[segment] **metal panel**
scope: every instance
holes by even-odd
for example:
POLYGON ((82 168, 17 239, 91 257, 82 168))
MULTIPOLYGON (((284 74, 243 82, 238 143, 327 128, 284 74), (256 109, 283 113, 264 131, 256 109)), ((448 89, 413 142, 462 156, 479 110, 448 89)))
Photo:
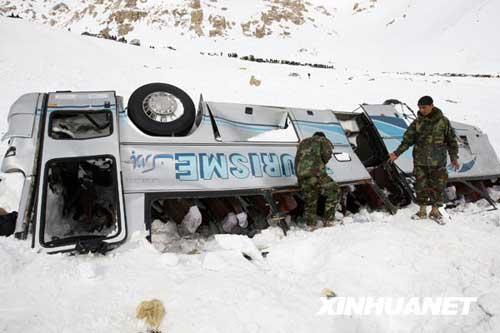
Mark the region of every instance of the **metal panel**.
POLYGON ((452 169, 448 159, 448 170, 450 180, 459 179, 465 180, 470 179, 488 179, 500 177, 500 164, 496 152, 489 141, 488 136, 475 127, 457 122, 452 122, 452 126, 454 127, 459 138, 459 157, 460 167, 458 171, 452 169))
MULTIPOLYGON (((47 179, 47 163, 52 160, 57 159, 64 159, 75 158, 84 159, 88 156, 111 156, 115 159, 116 175, 116 182, 118 197, 118 212, 120 227, 116 234, 103 241, 110 244, 121 243, 126 239, 127 233, 121 176, 121 168, 119 146, 119 140, 118 121, 116 103, 114 92, 92 92, 88 93, 82 92, 76 93, 53 93, 49 95, 46 116, 46 125, 44 129, 42 151, 40 157, 41 159, 40 184, 38 188, 40 201, 38 199, 37 208, 37 223, 36 223, 34 243, 37 248, 43 247, 41 234, 45 232, 41 229, 41 215, 46 213, 43 209, 44 200, 48 200, 45 195, 44 190, 47 179), (85 112, 85 110, 101 110, 106 109, 112 113, 113 121, 113 131, 111 135, 94 139, 76 140, 63 140, 51 138, 49 134, 49 120, 50 116, 53 111, 78 110, 85 112)), ((65 244, 49 248, 53 251, 65 251, 74 249, 76 244, 65 244)))
MULTIPOLYGON (((477 128, 470 125, 451 121, 451 125, 455 129, 459 142, 459 157, 460 167, 458 171, 453 170, 448 155, 447 167, 450 180, 459 179, 489 179, 498 177, 500 174, 500 164, 494 150, 489 141, 488 137, 477 128)), ((391 105, 362 105, 362 107, 370 117, 382 138, 388 151, 392 152, 398 147, 402 140, 404 133, 409 125, 411 120, 410 116, 399 111, 391 105)), ((404 172, 409 174, 413 172, 413 159, 412 155, 413 147, 411 147, 396 160, 396 163, 404 172)))
POLYGON ((4 140, 13 137, 31 138, 33 131, 34 121, 37 110, 41 105, 41 101, 43 94, 35 93, 31 93, 23 95, 17 99, 11 107, 7 118, 9 125, 7 131, 1 139, 4 140))
POLYGON ((235 142, 258 141, 272 142, 274 141, 297 142, 299 138, 292 127, 285 127, 289 109, 285 108, 243 104, 212 102, 207 103, 213 115, 223 142, 235 142))
POLYGON ((319 131, 324 133, 327 138, 336 146, 342 145, 346 146, 350 146, 349 142, 346 136, 343 128, 333 112, 329 110, 324 110, 302 109, 295 108, 291 109, 296 127, 300 133, 301 139, 312 136, 314 133, 319 131))
POLYGON ((31 138, 33 130, 33 127, 35 116, 34 114, 17 114, 9 117, 9 125, 8 130, 1 139, 3 140, 14 137, 31 138))
MULTIPOLYGON (((202 142, 193 141, 190 136, 179 138, 169 138, 151 141, 147 143, 130 143, 121 145, 122 167, 126 193, 161 192, 250 190, 254 189, 296 186, 297 182, 295 175, 294 164, 297 142, 214 142, 209 139, 202 142)), ((249 121, 251 115, 252 121, 265 124, 278 123, 283 119, 283 115, 288 115, 301 138, 307 137, 318 131, 323 131, 336 143, 334 153, 346 153, 351 159, 343 162, 333 158, 328 163, 328 171, 337 182, 345 184, 371 180, 370 176, 351 148, 341 126, 333 113, 328 110, 317 110, 313 111, 304 109, 292 109, 240 104, 206 102, 216 117, 223 115, 235 122, 249 121), (252 107, 252 114, 244 113, 247 107, 252 107)), ((230 130, 225 131, 224 122, 219 119, 217 125, 222 137, 226 139, 241 139, 242 135, 230 130)))

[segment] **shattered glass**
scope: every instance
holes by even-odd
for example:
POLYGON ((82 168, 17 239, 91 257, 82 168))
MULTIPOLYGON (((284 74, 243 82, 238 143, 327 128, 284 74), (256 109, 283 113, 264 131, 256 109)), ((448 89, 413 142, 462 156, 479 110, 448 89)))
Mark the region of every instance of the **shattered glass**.
POLYGON ((84 139, 104 137, 112 134, 112 115, 110 111, 106 110, 101 110, 99 111, 55 111, 51 114, 50 121, 50 128, 49 135, 54 139, 84 139))
POLYGON ((113 160, 107 157, 100 158, 56 161, 49 162, 47 183, 45 187, 45 213, 42 225, 43 229, 44 242, 59 243, 66 239, 78 237, 112 237, 118 233, 119 217, 118 192, 116 177, 116 167, 113 160))

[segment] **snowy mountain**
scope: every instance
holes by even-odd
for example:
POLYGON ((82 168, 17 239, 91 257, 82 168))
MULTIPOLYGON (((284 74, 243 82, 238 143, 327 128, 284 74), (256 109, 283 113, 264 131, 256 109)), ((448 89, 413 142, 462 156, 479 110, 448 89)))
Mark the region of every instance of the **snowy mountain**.
MULTIPOLYGON (((2 12, 15 12, 31 20, 40 22, 54 26, 107 34, 112 33, 120 37, 128 35, 137 29, 156 31, 173 30, 182 35, 217 37, 229 37, 252 36, 258 38, 276 34, 283 36, 291 36, 290 30, 293 25, 300 26, 312 26, 318 30, 329 27, 326 18, 330 17, 336 9, 331 7, 327 10, 320 2, 316 4, 299 0, 272 0, 244 1, 213 0, 209 1, 192 0, 184 1, 147 1, 125 0, 75 1, 33 1, 25 1, 17 5, 8 0, 4 5, 2 12), (320 18, 324 18, 319 23, 314 22, 320 18)), ((364 8, 358 6, 354 9, 359 11, 364 8)), ((331 33, 328 29, 325 33, 331 33)))
POLYGON ((0 0, 0 11, 3 15, 16 14, 26 19, 79 33, 84 32, 129 39, 140 39, 143 45, 159 47, 182 47, 184 41, 196 41, 188 46, 193 50, 211 52, 236 52, 241 55, 253 55, 265 57, 277 57, 295 60, 315 60, 327 63, 354 63, 361 67, 368 65, 388 69, 423 71, 433 70, 440 71, 498 72, 497 62, 499 55, 495 34, 498 26, 496 15, 500 10, 500 3, 496 1, 480 0, 476 1, 458 0, 452 2, 444 0, 431 1, 419 0, 341 0, 337 1, 319 0, 182 0, 166 1, 144 0, 106 0, 92 1, 28 0, 22 1, 0 0))
POLYGON ((19 4, 14 1, 3 1, 2 13, 16 13, 28 19, 58 27, 75 29, 80 31, 101 32, 105 34, 111 33, 121 36, 127 36, 137 29, 146 33, 145 29, 156 31, 174 30, 181 35, 237 38, 246 36, 248 37, 263 38, 274 35, 292 38, 294 27, 304 28, 321 34, 332 35, 336 34, 333 22, 336 18, 339 9, 354 14, 375 8, 378 0, 367 0, 360 2, 350 0, 338 3, 335 8, 330 1, 318 0, 307 1, 297 0, 261 0, 249 1, 209 0, 147 1, 127 0, 71 1, 50 1, 30 0, 19 4))

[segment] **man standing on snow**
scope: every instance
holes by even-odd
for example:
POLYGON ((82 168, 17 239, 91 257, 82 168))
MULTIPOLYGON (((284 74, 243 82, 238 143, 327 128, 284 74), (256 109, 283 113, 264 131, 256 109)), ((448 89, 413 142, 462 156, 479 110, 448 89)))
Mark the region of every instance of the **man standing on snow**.
POLYGON ((313 136, 302 140, 298 146, 295 161, 295 169, 300 189, 304 196, 305 204, 304 219, 308 226, 315 229, 316 223, 317 204, 320 194, 326 197, 324 220, 324 226, 332 226, 334 221, 337 199, 339 188, 335 181, 326 173, 326 165, 332 156, 333 145, 325 136, 323 132, 316 132, 313 136))
POLYGON ((434 107, 432 98, 429 96, 423 96, 418 102, 419 111, 416 119, 411 124, 405 132, 402 142, 394 152, 390 154, 389 160, 394 161, 411 146, 414 145, 413 154, 413 158, 414 168, 413 173, 416 179, 415 190, 418 204, 420 205, 420 210, 412 217, 418 219, 422 219, 427 217, 426 205, 431 204, 432 208, 428 216, 439 223, 443 223, 443 218, 438 209, 444 204, 444 192, 448 177, 446 166, 448 152, 452 166, 456 171, 459 167, 458 158, 458 144, 454 129, 452 128, 449 120, 445 117, 440 109, 434 107))

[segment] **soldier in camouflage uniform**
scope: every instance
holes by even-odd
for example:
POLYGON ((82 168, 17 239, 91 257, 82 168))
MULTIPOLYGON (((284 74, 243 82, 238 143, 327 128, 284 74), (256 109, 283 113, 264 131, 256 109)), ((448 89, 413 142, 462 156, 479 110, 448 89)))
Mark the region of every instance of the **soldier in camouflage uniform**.
POLYGON ((448 177, 446 166, 448 152, 452 165, 455 170, 459 168, 458 157, 458 145, 456 136, 454 130, 451 126, 449 120, 445 117, 440 109, 434 107, 432 98, 428 96, 424 96, 418 102, 419 110, 417 119, 413 121, 406 131, 402 141, 398 148, 390 155, 390 161, 394 161, 411 146, 414 145, 413 154, 414 171, 413 172, 416 180, 415 189, 417 202, 420 206, 419 212, 412 217, 419 219, 427 217, 426 205, 431 204, 432 208, 429 217, 443 224, 442 216, 438 209, 444 204, 444 192, 448 177))
POLYGON ((335 181, 326 173, 326 165, 332 156, 333 145, 325 136, 323 132, 316 132, 313 136, 302 140, 298 146, 295 161, 295 169, 300 189, 303 194, 305 201, 305 207, 304 218, 307 225, 314 228, 316 225, 316 215, 319 196, 321 195, 326 196, 324 220, 324 225, 329 226, 333 225, 339 188, 335 181))

